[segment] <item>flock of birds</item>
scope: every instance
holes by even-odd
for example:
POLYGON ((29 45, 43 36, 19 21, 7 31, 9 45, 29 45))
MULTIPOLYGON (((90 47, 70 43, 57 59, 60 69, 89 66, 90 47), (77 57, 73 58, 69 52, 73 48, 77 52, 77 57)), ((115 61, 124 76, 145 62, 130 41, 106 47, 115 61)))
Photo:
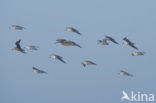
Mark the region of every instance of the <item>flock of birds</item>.
MULTIPOLYGON (((23 49, 20 45, 21 40, 17 40, 19 41, 16 41, 15 45, 17 46, 12 49, 18 51, 22 53, 26 53, 25 50, 26 49, 31 50, 38 50, 39 47, 37 46, 32 45, 28 45, 24 47, 25 49, 23 49)), ((75 46, 81 48, 83 48, 80 45, 72 41, 67 40, 63 39, 57 39, 55 44, 59 43, 64 46, 75 46)), ((98 40, 98 42, 97 40, 98 44, 103 45, 109 45, 109 41, 110 41, 118 45, 120 44, 113 38, 109 36, 104 36, 106 37, 102 40, 98 40)), ((127 45, 137 50, 139 49, 135 46, 135 44, 125 37, 125 38, 122 39, 124 40, 123 44, 127 45)), ((51 54, 50 57, 51 58, 59 60, 63 63, 66 64, 66 62, 62 59, 64 58, 60 56, 55 54, 51 54)), ((68 27, 67 26, 66 31, 73 32, 79 35, 82 35, 78 30, 72 27, 68 27)), ((27 28, 17 25, 11 25, 10 28, 16 30, 22 30, 27 28)), ((97 65, 97 64, 91 61, 87 60, 85 61, 83 61, 82 64, 85 68, 86 65, 97 65)), ((32 67, 33 71, 34 72, 40 74, 46 73, 48 72, 39 69, 35 67, 32 67)), ((133 56, 140 56, 145 54, 145 52, 137 51, 133 52, 130 54, 133 56)), ((122 75, 126 76, 130 76, 132 77, 133 75, 125 71, 121 70, 120 70, 119 74, 122 75)))

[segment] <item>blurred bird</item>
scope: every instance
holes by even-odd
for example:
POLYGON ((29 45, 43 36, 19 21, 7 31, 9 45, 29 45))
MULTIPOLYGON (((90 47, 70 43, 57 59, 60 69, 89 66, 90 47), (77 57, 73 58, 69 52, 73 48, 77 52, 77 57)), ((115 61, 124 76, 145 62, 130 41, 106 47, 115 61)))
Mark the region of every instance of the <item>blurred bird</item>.
POLYGON ((9 28, 16 30, 22 30, 27 28, 17 25, 11 25, 9 28))
POLYGON ((57 43, 61 43, 66 41, 68 40, 62 39, 57 39, 55 45, 57 43))
POLYGON ((52 55, 51 53, 50 58, 57 59, 59 60, 65 64, 67 63, 63 60, 63 57, 53 54, 52 55))
POLYGON ((77 33, 77 34, 81 35, 81 33, 79 31, 72 27, 68 27, 67 26, 66 31, 73 32, 77 33))
POLYGON ((39 47, 37 46, 32 45, 28 45, 23 48, 25 48, 29 50, 38 50, 39 47))
POLYGON ((20 43, 21 40, 19 40, 14 44, 17 46, 13 48, 13 50, 19 51, 23 53, 26 53, 24 49, 21 48, 20 43))
POLYGON ((123 44, 131 46, 133 48, 138 50, 137 46, 136 48, 134 44, 135 43, 133 43, 125 37, 125 38, 122 39, 124 40, 123 44))
POLYGON ((121 69, 119 74, 125 76, 131 76, 132 78, 133 75, 126 72, 122 70, 121 69))
POLYGON ((140 56, 145 54, 145 52, 134 52, 130 54, 133 56, 140 56))
POLYGON ((98 44, 105 45, 109 45, 107 41, 105 40, 98 40, 98 44))
POLYGON ((55 40, 58 41, 55 43, 59 43, 64 46, 76 46, 80 48, 83 48, 81 46, 72 41, 68 41, 64 39, 59 39, 55 40))
POLYGON ((111 41, 116 44, 120 44, 114 40, 116 39, 113 39, 113 38, 109 36, 105 36, 104 40, 109 41, 111 41))
POLYGON ((33 71, 34 72, 40 74, 45 74, 43 73, 47 74, 48 73, 44 71, 36 68, 37 67, 32 67, 33 71))
POLYGON ((98 65, 94 63, 95 62, 89 61, 83 61, 82 64, 85 68, 86 65, 98 65))

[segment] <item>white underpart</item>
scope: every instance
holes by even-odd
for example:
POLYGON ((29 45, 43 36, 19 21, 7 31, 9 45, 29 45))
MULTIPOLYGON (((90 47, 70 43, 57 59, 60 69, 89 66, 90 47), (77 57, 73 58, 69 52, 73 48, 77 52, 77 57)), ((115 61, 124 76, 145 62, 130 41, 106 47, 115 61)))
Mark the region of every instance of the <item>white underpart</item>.
POLYGON ((124 41, 123 44, 128 45, 129 45, 127 41, 124 41))
POLYGON ((144 52, 133 52, 132 54, 135 56, 144 55, 144 52))
POLYGON ((52 58, 56 59, 57 58, 56 55, 51 55, 51 59, 52 58))
POLYGON ((67 31, 72 32, 74 31, 70 28, 67 28, 67 31))

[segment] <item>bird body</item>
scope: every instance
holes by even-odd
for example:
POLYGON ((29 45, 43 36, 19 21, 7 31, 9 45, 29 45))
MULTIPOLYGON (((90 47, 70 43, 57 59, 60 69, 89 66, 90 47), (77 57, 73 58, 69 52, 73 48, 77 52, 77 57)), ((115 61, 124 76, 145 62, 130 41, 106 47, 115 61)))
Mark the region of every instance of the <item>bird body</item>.
POLYGON ((120 75, 127 76, 131 76, 132 78, 133 75, 126 72, 122 70, 120 70, 120 75))
POLYGON ((83 61, 82 64, 85 68, 86 65, 97 65, 97 64, 91 61, 86 60, 88 61, 83 61))
POLYGON ((66 64, 66 62, 62 59, 64 58, 60 56, 55 54, 51 54, 50 57, 51 58, 60 60, 62 63, 66 64))
POLYGON ((81 35, 81 33, 79 31, 72 27, 68 27, 67 26, 66 31, 73 32, 77 33, 77 34, 81 35))
POLYGON ((133 48, 138 50, 138 48, 133 44, 135 43, 133 43, 125 37, 125 38, 122 39, 124 40, 123 44, 131 46, 133 48))
POLYGON ((10 28, 16 30, 22 30, 26 28, 18 25, 11 25, 10 28))
POLYGON ((116 42, 116 40, 109 36, 105 36, 104 40, 109 41, 111 41, 116 44, 118 44, 120 43, 116 42))
POLYGON ((25 46, 26 49, 31 50, 38 50, 39 47, 37 46, 32 45, 29 45, 25 46))
POLYGON ((43 73, 47 74, 48 73, 35 67, 32 67, 33 71, 34 72, 40 74, 45 74, 43 73))
POLYGON ((109 45, 107 41, 105 40, 98 40, 98 44, 105 45, 109 45))
POLYGON ((57 42, 55 43, 59 43, 64 46, 76 46, 80 48, 82 47, 76 43, 72 41, 70 41, 63 39, 58 39, 56 40, 57 42))
POLYGON ((140 56, 145 54, 145 52, 134 52, 130 54, 133 56, 140 56))
POLYGON ((19 51, 23 53, 26 53, 24 49, 21 48, 20 44, 21 40, 19 40, 14 44, 17 46, 12 49, 18 51, 19 51))

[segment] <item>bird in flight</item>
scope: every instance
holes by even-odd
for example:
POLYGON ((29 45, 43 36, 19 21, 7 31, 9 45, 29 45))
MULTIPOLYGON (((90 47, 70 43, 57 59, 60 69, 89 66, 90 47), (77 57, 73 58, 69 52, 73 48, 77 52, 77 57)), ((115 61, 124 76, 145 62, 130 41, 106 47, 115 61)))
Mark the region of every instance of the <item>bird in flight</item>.
POLYGON ((82 48, 80 45, 72 41, 70 41, 63 39, 59 39, 55 40, 58 41, 55 43, 59 43, 64 46, 76 46, 80 48, 82 48))
POLYGON ((83 61, 82 64, 85 68, 86 65, 97 65, 97 64, 91 61, 86 60, 88 61, 83 61))
POLYGON ((129 72, 126 72, 122 70, 121 69, 119 74, 125 76, 129 76, 133 77, 133 75, 128 73, 129 72))
POLYGON ((55 54, 51 54, 50 57, 51 58, 60 60, 62 63, 66 64, 66 62, 62 59, 64 58, 60 56, 55 54))
POLYGON ((132 52, 131 55, 134 56, 141 56, 145 54, 145 52, 141 52, 137 51, 139 52, 132 52))
POLYGON ((109 45, 107 41, 105 40, 98 40, 98 42, 97 40, 98 44, 105 45, 109 45))
POLYGON ((77 33, 78 35, 82 35, 79 31, 72 27, 66 27, 66 31, 73 32, 77 33))
POLYGON ((9 28, 16 30, 22 30, 27 28, 17 25, 11 25, 9 28))
POLYGON ((19 51, 23 53, 26 53, 24 49, 21 48, 20 44, 21 40, 19 40, 14 44, 17 46, 12 49, 18 51, 19 51))
POLYGON ((47 74, 48 73, 35 67, 32 67, 33 71, 34 72, 40 74, 45 74, 43 73, 47 74))
POLYGON ((116 44, 118 44, 120 43, 116 42, 116 40, 109 36, 105 36, 104 40, 109 41, 111 41, 116 44))
POLYGON ((122 39, 124 40, 123 44, 131 46, 133 48, 138 50, 138 48, 133 44, 135 43, 133 43, 125 37, 125 38, 122 39))
POLYGON ((25 48, 29 50, 38 50, 39 47, 37 46, 32 45, 28 45, 23 48, 25 48))

